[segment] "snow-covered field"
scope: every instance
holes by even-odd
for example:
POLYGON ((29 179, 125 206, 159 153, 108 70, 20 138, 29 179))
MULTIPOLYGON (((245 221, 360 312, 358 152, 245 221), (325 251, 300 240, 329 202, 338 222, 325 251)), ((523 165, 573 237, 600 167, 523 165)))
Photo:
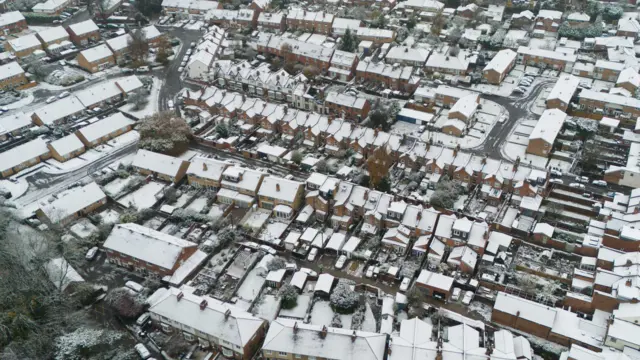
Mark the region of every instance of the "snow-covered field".
POLYGON ((134 207, 138 209, 149 208, 154 205, 157 200, 155 195, 161 191, 165 186, 164 184, 156 182, 151 182, 144 185, 139 189, 132 193, 127 195, 119 200, 118 199, 118 203, 127 208, 134 207))
POLYGON ((137 110, 133 110, 133 104, 126 104, 119 108, 122 111, 132 115, 138 118, 143 118, 150 115, 155 114, 158 110, 158 106, 159 94, 162 83, 159 79, 154 77, 153 82, 152 88, 149 95, 148 99, 148 103, 141 109, 137 110))

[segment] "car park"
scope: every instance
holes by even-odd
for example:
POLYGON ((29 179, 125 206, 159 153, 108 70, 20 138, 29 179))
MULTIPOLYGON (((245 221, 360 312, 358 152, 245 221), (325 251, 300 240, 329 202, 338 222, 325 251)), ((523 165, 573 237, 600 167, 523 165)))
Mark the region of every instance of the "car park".
POLYGON ((336 262, 335 266, 337 269, 341 269, 344 267, 346 260, 347 260, 346 255, 341 255, 336 262))
POLYGON ((309 253, 307 257, 307 260, 311 262, 315 260, 316 256, 317 256, 318 250, 316 247, 313 247, 309 253))

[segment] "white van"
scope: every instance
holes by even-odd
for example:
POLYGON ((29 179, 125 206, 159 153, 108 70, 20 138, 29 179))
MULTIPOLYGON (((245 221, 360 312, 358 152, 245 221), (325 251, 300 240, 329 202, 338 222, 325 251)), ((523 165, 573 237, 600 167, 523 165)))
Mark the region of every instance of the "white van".
POLYGON ((143 360, 149 359, 151 356, 150 352, 149 351, 143 344, 139 343, 134 346, 136 351, 143 360))
POLYGON ((141 327, 145 325, 149 320, 150 322, 150 313, 148 312, 143 313, 145 314, 140 315, 138 319, 136 321, 136 325, 137 325, 141 327))

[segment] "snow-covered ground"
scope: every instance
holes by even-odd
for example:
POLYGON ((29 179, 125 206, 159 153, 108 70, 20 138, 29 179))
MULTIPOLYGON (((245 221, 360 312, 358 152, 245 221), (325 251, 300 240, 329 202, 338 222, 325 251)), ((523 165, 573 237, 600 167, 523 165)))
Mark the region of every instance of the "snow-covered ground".
POLYGON ((158 103, 160 90, 162 83, 159 79, 154 77, 153 82, 152 88, 148 97, 148 103, 141 109, 137 110, 133 110, 133 104, 126 104, 119 108, 122 111, 132 115, 138 118, 143 118, 147 116, 151 115, 157 112, 159 108, 158 103))
POLYGON ((91 223, 88 219, 84 218, 77 221, 72 227, 71 225, 70 231, 77 236, 83 239, 87 238, 98 228, 91 223))
POLYGON ((119 222, 120 214, 116 211, 112 209, 107 209, 99 214, 102 218, 103 223, 110 223, 114 224, 119 222))
POLYGON ((264 295, 261 300, 261 302, 256 308, 254 312, 255 315, 260 318, 268 321, 272 321, 276 319, 279 308, 279 300, 276 296, 272 295, 264 295))
POLYGON ((149 208, 154 205, 157 200, 155 195, 162 191, 165 186, 164 184, 157 182, 151 182, 144 185, 139 189, 132 193, 127 195, 122 198, 118 200, 118 203, 125 207, 134 207, 138 209, 149 208))
POLYGON ((198 197, 186 208, 194 211, 199 212, 206 206, 207 202, 207 198, 203 197, 198 197))
POLYGON ((265 281, 265 278, 259 275, 261 269, 255 268, 248 273, 246 277, 243 281, 236 294, 239 298, 246 301, 250 303, 254 301, 255 298, 257 298, 263 285, 265 281))
POLYGON ((105 185, 103 187, 104 192, 108 195, 113 197, 120 193, 122 190, 130 180, 132 178, 119 178, 119 177, 105 185))

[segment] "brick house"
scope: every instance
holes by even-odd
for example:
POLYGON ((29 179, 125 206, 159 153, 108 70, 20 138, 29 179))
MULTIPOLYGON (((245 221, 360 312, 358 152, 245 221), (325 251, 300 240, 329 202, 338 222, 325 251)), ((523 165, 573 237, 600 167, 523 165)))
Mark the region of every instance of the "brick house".
POLYGON ((126 117, 121 113, 117 112, 91 124, 81 128, 76 131, 75 134, 88 149, 104 143, 123 134, 132 130, 135 123, 134 121, 126 117))
POLYGON ((98 42, 101 38, 99 28, 91 19, 85 21, 67 26, 66 28, 70 36, 71 41, 78 46, 86 46, 90 41, 94 42, 98 42))
POLYGON ((71 134, 51 142, 47 144, 53 158, 60 162, 64 162, 81 154, 85 152, 85 146, 75 134, 71 134))
POLYGON ((448 300, 450 298, 454 280, 453 278, 441 274, 422 269, 415 283, 416 287, 426 292, 426 294, 444 301, 448 300))
POLYGON ((550 32, 557 32, 561 23, 562 13, 561 11, 549 10, 543 10, 545 9, 539 11, 535 21, 535 29, 544 30, 550 32))
POLYGON ((7 50, 13 53, 17 58, 23 58, 32 54, 37 50, 42 50, 42 44, 38 38, 34 34, 30 34, 14 39, 8 40, 6 44, 7 50))
POLYGON ((282 12, 274 13, 261 12, 258 17, 257 24, 258 30, 270 30, 278 32, 284 32, 286 28, 286 17, 282 12))
POLYGON ((535 127, 529 136, 529 142, 526 151, 528 153, 545 157, 548 157, 550 154, 556 139, 566 119, 567 114, 557 109, 549 109, 544 111, 535 127))
POLYGON ((31 167, 51 157, 51 153, 45 142, 39 138, 36 139, 10 149, 0 154, 0 172, 4 178, 19 172, 24 169, 31 167))
POLYGON ((371 107, 371 103, 366 98, 362 98, 346 94, 339 94, 336 92, 329 92, 325 99, 325 108, 331 113, 337 116, 344 117, 345 119, 354 120, 359 122, 367 117, 371 107))
POLYGON ((110 263, 144 273, 150 273, 161 276, 171 275, 197 251, 197 244, 133 223, 117 224, 113 229, 102 246, 110 263), (152 247, 155 251, 147 251, 152 247))
POLYGON ((105 194, 94 181, 89 184, 71 189, 59 196, 53 202, 42 201, 36 213, 39 219, 49 224, 65 225, 80 217, 88 215, 108 202, 105 194))
POLYGON ((546 99, 546 103, 547 109, 557 109, 566 112, 571 101, 578 88, 580 81, 577 77, 567 74, 562 74, 559 78, 546 99))
POLYGON ((503 49, 498 52, 485 67, 483 70, 483 75, 489 84, 499 85, 515 65, 517 56, 517 53, 510 49, 503 49))
POLYGON ((0 14, 0 32, 11 34, 20 32, 27 29, 28 27, 26 20, 20 11, 11 11, 0 14))
POLYGON ((102 44, 95 47, 81 51, 76 58, 79 66, 91 73, 99 72, 116 64, 116 58, 110 48, 106 44, 102 44))
POLYGON ((334 19, 334 15, 326 12, 313 12, 302 9, 293 9, 287 14, 286 21, 286 25, 288 29, 294 30, 298 29, 306 31, 328 35, 332 34, 332 26, 334 19))
POLYGON ((545 305, 526 300, 503 292, 499 292, 495 301, 490 321, 506 326, 546 339, 549 335, 553 326, 556 314, 554 309, 545 305))
POLYGON ((149 175, 165 181, 177 183, 184 177, 189 166, 189 162, 185 160, 162 154, 140 149, 134 158, 132 165, 141 175, 149 175))
POLYGON ((222 174, 224 171, 230 164, 225 162, 203 157, 197 157, 192 159, 186 174, 189 185, 196 185, 215 189, 220 188, 221 184, 222 174))
POLYGON ((557 70, 568 72, 572 72, 573 66, 577 60, 577 55, 573 54, 567 54, 560 52, 541 49, 534 49, 522 46, 520 46, 517 51, 518 55, 518 62, 526 65, 544 68, 550 68, 557 70))
POLYGON ((258 191, 258 204, 261 208, 270 210, 282 205, 287 206, 293 210, 297 210, 302 205, 304 194, 304 184, 299 182, 271 176, 272 177, 265 177, 262 182, 258 191))
POLYGON ((27 78, 24 71, 18 63, 14 61, 0 66, 0 89, 4 90, 13 89, 29 82, 27 78))

